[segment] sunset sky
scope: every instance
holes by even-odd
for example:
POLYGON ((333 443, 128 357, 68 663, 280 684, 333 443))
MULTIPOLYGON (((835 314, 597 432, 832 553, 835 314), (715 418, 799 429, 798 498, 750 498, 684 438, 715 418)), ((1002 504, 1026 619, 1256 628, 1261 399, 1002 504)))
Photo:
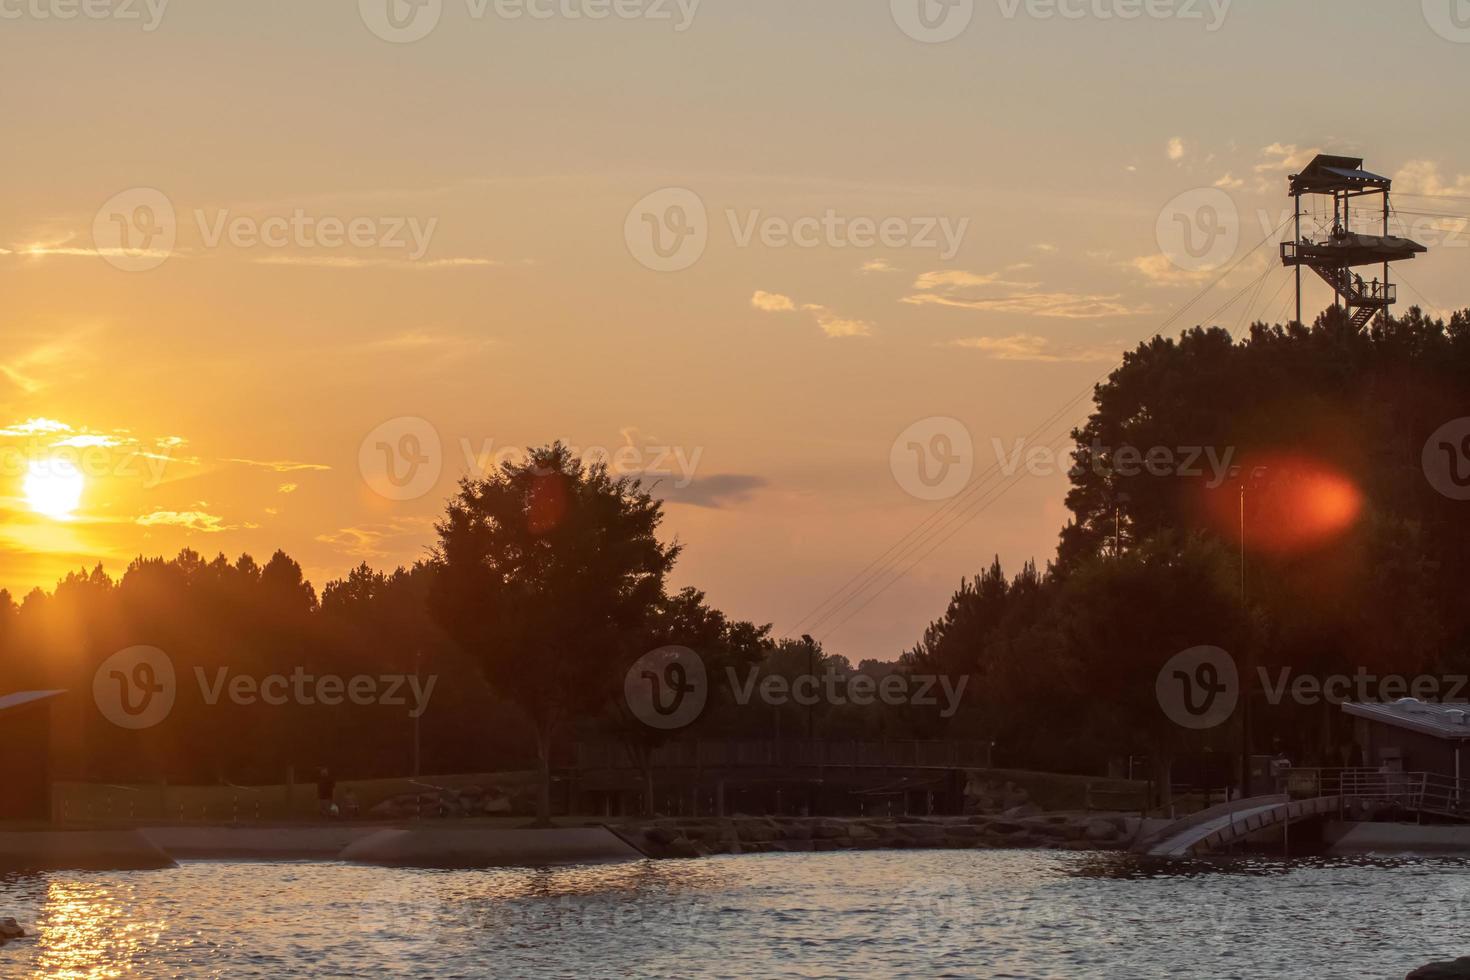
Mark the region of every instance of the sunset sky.
MULTIPOLYGON (((1082 395, 1138 340, 1195 323, 1244 291, 1214 322, 1285 317, 1290 295, 1275 250, 1287 175, 1319 149, 1364 156, 1368 169, 1396 177, 1405 232, 1435 247, 1406 268, 1399 299, 1441 312, 1463 305, 1470 232, 1442 214, 1470 214, 1470 137, 1461 125, 1470 40, 1440 3, 1339 0, 1336 20, 1275 0, 1177 1, 1201 17, 1098 17, 1128 0, 1062 3, 1082 17, 1034 16, 1046 4, 978 0, 969 26, 948 42, 917 40, 900 28, 902 0, 626 0, 648 16, 570 17, 598 0, 541 3, 554 16, 509 18, 473 0, 443 0, 422 39, 386 39, 374 0, 99 3, 117 16, 59 18, 51 0, 0 0, 0 116, 8 191, 0 199, 0 318, 9 347, 0 366, 0 585, 17 595, 99 560, 115 575, 137 554, 290 552, 318 588, 363 560, 385 569, 424 556, 453 483, 503 449, 555 440, 609 450, 624 471, 650 471, 669 501, 665 531, 687 545, 674 584, 696 584, 730 614, 790 628, 947 502, 905 469, 906 429, 930 447, 953 418, 970 439, 976 476, 1054 415, 1035 445, 1048 445, 1087 414, 1082 395), (1240 215, 1239 247, 1202 263, 1170 254, 1171 208, 1223 199, 1240 215), (666 272, 638 232, 690 228, 703 253, 678 252, 666 272), (387 451, 419 460, 405 484, 374 469, 387 451), (1243 255, 1247 257, 1180 322, 1168 317, 1243 255), (1343 84, 1346 96, 1321 100, 1324 83, 1343 84)), ((1062 467, 1043 468, 895 565, 907 574, 812 630, 836 653, 890 659, 916 640, 959 581, 999 554, 1008 567, 1049 558, 1066 517, 1062 467)), ((1331 299, 1319 282, 1307 298, 1313 313, 1331 299)))

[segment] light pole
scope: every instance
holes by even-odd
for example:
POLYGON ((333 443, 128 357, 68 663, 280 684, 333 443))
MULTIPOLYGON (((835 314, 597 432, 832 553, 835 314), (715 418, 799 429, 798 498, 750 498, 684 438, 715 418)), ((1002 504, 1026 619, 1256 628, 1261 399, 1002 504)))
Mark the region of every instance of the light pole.
MULTIPOLYGON (((413 746, 412 775, 415 780, 421 776, 421 734, 420 729, 422 710, 417 714, 412 715, 413 727, 413 746)), ((414 665, 415 683, 421 689, 422 680, 420 676, 420 663, 422 655, 422 647, 416 647, 414 665)))
MULTIPOLYGON (((1253 669, 1253 651, 1248 633, 1242 645, 1241 700, 1241 799, 1246 798, 1250 790, 1251 740, 1250 734, 1251 716, 1251 677, 1253 669)), ((1243 621, 1248 621, 1249 615, 1246 586, 1246 500, 1247 490, 1257 490, 1263 485, 1267 472, 1266 467, 1256 467, 1241 478, 1239 486, 1239 546, 1240 598, 1243 621)))

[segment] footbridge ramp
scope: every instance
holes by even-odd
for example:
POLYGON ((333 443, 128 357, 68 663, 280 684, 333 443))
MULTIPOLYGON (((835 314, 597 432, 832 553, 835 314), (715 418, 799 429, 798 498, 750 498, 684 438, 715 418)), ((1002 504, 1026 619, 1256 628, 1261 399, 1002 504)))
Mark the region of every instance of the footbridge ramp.
POLYGON ((1335 796, 1292 801, 1286 794, 1250 798, 1219 805, 1173 823, 1136 844, 1133 849, 1137 853, 1160 857, 1186 857, 1207 853, 1233 844, 1271 827, 1288 825, 1340 811, 1342 801, 1335 796))

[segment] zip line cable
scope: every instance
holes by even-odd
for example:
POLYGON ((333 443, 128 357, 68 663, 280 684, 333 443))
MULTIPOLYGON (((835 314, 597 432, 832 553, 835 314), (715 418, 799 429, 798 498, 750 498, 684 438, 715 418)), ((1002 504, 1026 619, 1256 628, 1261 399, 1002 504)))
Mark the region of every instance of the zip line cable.
MULTIPOLYGON (((999 471, 1000 463, 998 459, 971 486, 904 535, 851 579, 783 634, 789 636, 810 622, 816 626, 824 623, 878 582, 890 569, 876 567, 892 555, 899 562, 920 542, 929 540, 932 534, 957 514, 967 508, 990 489, 987 485, 999 471)), ((1159 333, 1179 319, 1277 234, 1292 219, 1288 217, 1268 233, 1259 243, 1224 270, 1221 274, 1165 320, 1158 328, 1159 333)), ((1069 400, 1034 429, 1023 441, 1032 441, 1085 398, 1111 373, 1111 368, 1085 389, 1069 400)), ((1231 305, 1240 297, 1238 293, 1223 309, 1231 305)))
MULTIPOLYGON (((973 497, 947 515, 938 526, 903 546, 894 560, 893 565, 912 557, 908 564, 895 572, 893 568, 882 569, 814 622, 812 629, 819 627, 876 585, 864 600, 824 632, 824 639, 844 625, 879 596, 903 579, 921 562, 987 509, 1025 476, 1024 471, 1018 471, 1006 475, 999 485, 989 487, 986 495, 973 497), (882 581, 886 573, 889 577, 886 582, 882 581)), ((1222 306, 1205 318, 1206 322, 1212 321, 1254 288, 1258 297, 1274 268, 1268 265, 1265 271, 1244 286, 1222 306)), ((1042 443, 1044 447, 1059 453, 1071 438, 1071 425, 1042 443)), ((1240 265, 1280 230, 1280 226, 1232 266, 1232 270, 1240 265)), ((1175 319, 1186 309, 1203 296, 1203 292, 1169 320, 1175 319)), ((1225 277, 1221 277, 1205 289, 1205 293, 1225 277)), ((1243 312, 1248 313, 1255 301, 1254 297, 1243 312)), ((1086 396, 1085 392, 1072 400, 1069 405, 1086 396)))

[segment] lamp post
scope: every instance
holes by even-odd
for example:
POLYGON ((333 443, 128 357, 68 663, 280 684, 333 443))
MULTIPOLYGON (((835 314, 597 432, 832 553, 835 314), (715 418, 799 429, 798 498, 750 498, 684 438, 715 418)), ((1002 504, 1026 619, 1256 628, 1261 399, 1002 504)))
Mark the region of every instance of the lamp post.
MULTIPOLYGON (((1253 652, 1248 635, 1242 646, 1241 703, 1241 799, 1246 798, 1250 790, 1251 740, 1251 677, 1253 670, 1253 652)), ((1243 617, 1248 618, 1246 579, 1246 498, 1248 490, 1258 490, 1264 485, 1267 472, 1266 467, 1257 467, 1241 477, 1239 485, 1239 528, 1240 598, 1243 617)))

